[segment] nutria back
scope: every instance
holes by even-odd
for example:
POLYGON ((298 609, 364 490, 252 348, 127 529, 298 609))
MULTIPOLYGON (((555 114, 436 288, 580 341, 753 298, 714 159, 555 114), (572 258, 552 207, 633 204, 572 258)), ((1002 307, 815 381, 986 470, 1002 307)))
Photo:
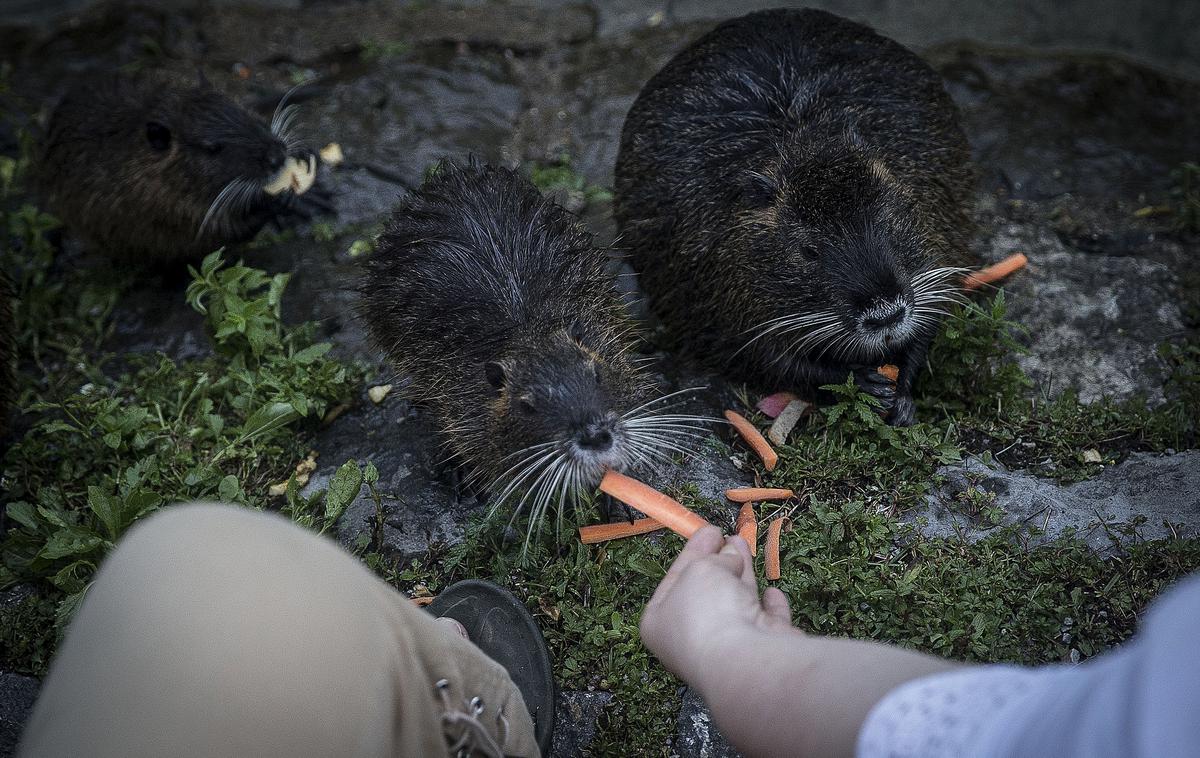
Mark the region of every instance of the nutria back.
POLYGON ((95 247, 114 257, 139 260, 197 257, 253 236, 293 193, 307 189, 316 168, 315 158, 289 134, 291 113, 280 112, 269 126, 204 82, 187 84, 171 74, 153 73, 135 77, 112 74, 89 79, 70 89, 52 113, 43 136, 37 182, 51 210, 95 247))
POLYGON ((657 418, 662 429, 645 430, 648 382, 630 359, 632 326, 607 266, 607 258, 573 215, 543 197, 529 181, 513 171, 472 162, 462 165, 446 163, 395 210, 366 265, 361 285, 361 315, 372 339, 402 375, 410 377, 407 394, 431 411, 452 454, 495 494, 531 491, 533 512, 582 488, 594 486, 607 468, 624 469, 661 454, 655 441, 670 439, 669 419, 657 418))
POLYGON ((615 215, 632 263, 657 312, 687 344, 734 375, 771 389, 843 381, 849 372, 890 362, 901 365, 900 405, 909 405, 913 380, 965 257, 969 232, 966 210, 973 180, 968 147, 955 108, 934 71, 909 50, 863 26, 818 10, 776 10, 755 13, 724 23, 675 56, 641 91, 624 124, 616 170, 615 215))

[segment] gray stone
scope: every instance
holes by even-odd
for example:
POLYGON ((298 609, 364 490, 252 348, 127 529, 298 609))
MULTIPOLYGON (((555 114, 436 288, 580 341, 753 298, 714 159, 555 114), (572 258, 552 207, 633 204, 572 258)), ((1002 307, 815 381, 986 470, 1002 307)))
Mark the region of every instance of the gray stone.
POLYGON ((1154 403, 1162 400, 1162 368, 1156 351, 1163 338, 1183 331, 1174 275, 1164 264, 1143 258, 1095 254, 1068 250, 1050 230, 1032 224, 1010 223, 1002 225, 992 236, 986 256, 988 260, 998 260, 1018 251, 1030 256, 1030 265, 1004 285, 1009 307, 1009 317, 1027 329, 1028 354, 1018 357, 1019 364, 1035 383, 1034 391, 1041 395, 1057 396, 1068 388, 1076 390, 1082 403, 1092 402, 1104 396, 1125 399, 1139 394, 1154 403))
POLYGON ((1102 553, 1113 549, 1112 537, 1127 542, 1133 537, 1113 528, 1143 516, 1147 520, 1136 529, 1140 539, 1200 536, 1200 450, 1166 455, 1135 453, 1125 461, 1105 468, 1095 479, 1066 485, 970 457, 961 464, 942 467, 937 473, 943 481, 927 499, 926 507, 905 516, 911 520, 924 519, 921 531, 932 536, 961 537, 974 541, 993 533, 993 525, 980 522, 961 496, 971 487, 995 497, 994 505, 1003 511, 1002 523, 1035 527, 1043 533, 1032 540, 1033 544, 1051 540, 1071 531, 1102 553))
POLYGON ((381 499, 376 503, 365 485, 336 526, 338 539, 351 550, 365 546, 406 562, 426 553, 432 544, 453 545, 462 541, 466 520, 480 506, 473 497, 459 497, 438 467, 439 442, 429 422, 394 390, 379 407, 363 397, 355 408, 339 417, 316 437, 314 448, 321 454, 319 467, 301 493, 307 495, 324 488, 337 468, 348 460, 372 461, 381 474, 376 489, 381 499))
POLYGON ((584 755, 595 736, 597 722, 604 708, 612 701, 613 695, 607 692, 593 691, 561 691, 557 696, 553 741, 550 754, 551 758, 573 758, 584 755))
POLYGON ((684 691, 682 705, 678 719, 675 746, 675 753, 682 758, 739 758, 740 754, 731 746, 712 721, 710 712, 700 695, 690 687, 684 691))
POLYGON ((25 722, 29 715, 37 696, 40 684, 38 679, 0 671, 0 758, 5 758, 14 754, 25 722))

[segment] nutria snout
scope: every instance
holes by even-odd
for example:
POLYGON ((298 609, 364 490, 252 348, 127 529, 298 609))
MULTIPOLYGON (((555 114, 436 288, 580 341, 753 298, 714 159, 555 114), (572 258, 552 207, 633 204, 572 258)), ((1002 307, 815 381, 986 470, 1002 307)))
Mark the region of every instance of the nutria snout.
POLYGON ((863 26, 818 10, 776 10, 755 13, 724 23, 675 56, 641 91, 624 124, 616 170, 615 215, 632 263, 657 312, 676 335, 729 372, 773 390, 796 386, 811 390, 854 374, 862 388, 882 399, 894 424, 913 423, 912 386, 967 260, 967 204, 973 182, 968 149, 955 108, 936 73, 910 51, 863 26), (894 388, 873 370, 886 362, 900 366, 900 379, 894 388))
POLYGON ((137 77, 110 75, 78 85, 66 94, 51 116, 42 141, 38 183, 51 208, 67 225, 105 253, 118 257, 151 260, 197 257, 254 236, 264 224, 312 186, 318 168, 315 156, 294 135, 295 106, 280 107, 267 125, 205 82, 187 83, 162 73, 137 77))

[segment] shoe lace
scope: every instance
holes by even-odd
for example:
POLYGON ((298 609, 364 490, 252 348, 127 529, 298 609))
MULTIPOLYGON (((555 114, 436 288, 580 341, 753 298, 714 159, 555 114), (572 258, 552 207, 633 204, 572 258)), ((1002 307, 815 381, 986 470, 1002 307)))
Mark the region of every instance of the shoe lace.
POLYGON ((496 732, 499 736, 499 742, 494 738, 480 719, 485 713, 485 703, 481 697, 476 696, 464 701, 462 709, 455 707, 449 691, 450 685, 448 680, 442 679, 434 684, 443 705, 441 721, 448 740, 454 740, 449 746, 450 753, 457 758, 468 758, 479 753, 489 758, 505 758, 501 746, 508 740, 509 724, 501 709, 496 711, 496 732))

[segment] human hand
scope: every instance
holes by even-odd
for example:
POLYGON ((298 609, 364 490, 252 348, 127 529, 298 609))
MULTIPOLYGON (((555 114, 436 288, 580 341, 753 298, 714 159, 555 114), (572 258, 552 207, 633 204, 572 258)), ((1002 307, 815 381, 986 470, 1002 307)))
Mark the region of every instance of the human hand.
POLYGON ((740 645, 758 632, 787 630, 799 635, 800 631, 791 629, 789 605, 785 595, 776 588, 768 588, 759 599, 749 547, 740 536, 725 538, 716 527, 705 527, 694 534, 665 575, 643 612, 640 629, 643 642, 669 669, 703 691, 705 675, 717 669, 712 663, 736 657, 740 645))

